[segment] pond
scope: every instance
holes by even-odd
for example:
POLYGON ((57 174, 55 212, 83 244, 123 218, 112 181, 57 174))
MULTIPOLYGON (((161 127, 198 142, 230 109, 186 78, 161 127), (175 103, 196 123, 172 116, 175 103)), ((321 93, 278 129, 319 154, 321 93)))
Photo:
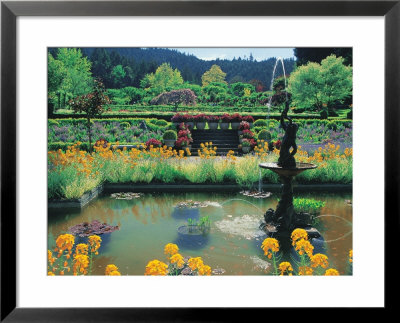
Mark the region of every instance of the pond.
MULTIPOLYGON (((143 275, 148 262, 155 259, 167 262, 163 250, 165 245, 171 242, 177 244, 183 256, 202 257, 205 264, 209 265, 212 269, 221 268, 225 271, 224 275, 263 275, 272 273, 272 267, 264 255, 260 247, 266 236, 258 227, 267 208, 275 209, 280 193, 273 193, 270 197, 257 199, 237 192, 215 193, 209 192, 159 193, 145 193, 139 197, 129 200, 112 198, 110 194, 99 197, 81 210, 64 210, 50 209, 48 216, 48 237, 49 249, 54 248, 54 242, 58 235, 68 232, 70 227, 85 222, 90 223, 95 220, 112 225, 119 225, 119 230, 102 235, 103 242, 98 255, 94 258, 93 275, 103 275, 105 267, 111 263, 117 265, 122 275, 143 275), (207 215, 211 221, 210 233, 194 242, 178 234, 178 228, 186 224, 189 218, 197 221, 207 215), (189 200, 201 202, 201 207, 193 208, 180 208, 175 206, 189 200)), ((326 243, 326 253, 329 258, 330 266, 337 269, 340 274, 346 274, 349 249, 352 249, 352 218, 351 193, 325 193, 295 194, 295 197, 311 198, 326 202, 318 218, 317 229, 321 232, 326 243)))

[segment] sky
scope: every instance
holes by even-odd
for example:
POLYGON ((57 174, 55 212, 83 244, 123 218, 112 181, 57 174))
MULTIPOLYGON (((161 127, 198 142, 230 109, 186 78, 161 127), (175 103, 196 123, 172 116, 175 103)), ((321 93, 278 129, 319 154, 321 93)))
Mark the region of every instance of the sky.
POLYGON ((243 59, 246 58, 246 59, 252 54, 255 60, 259 61, 267 59, 271 57, 294 58, 293 52, 293 48, 227 48, 219 48, 211 47, 207 48, 205 47, 203 48, 171 48, 188 54, 192 54, 200 59, 207 60, 222 59, 226 59, 230 60, 235 57, 236 59, 240 57, 243 59))

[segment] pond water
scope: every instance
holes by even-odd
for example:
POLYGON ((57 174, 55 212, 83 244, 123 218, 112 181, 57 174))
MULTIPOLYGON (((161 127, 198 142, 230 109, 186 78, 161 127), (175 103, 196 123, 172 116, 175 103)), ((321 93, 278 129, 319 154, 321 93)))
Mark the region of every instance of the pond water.
MULTIPOLYGON (((280 193, 273 193, 269 198, 259 199, 237 193, 189 192, 185 193, 145 193, 138 198, 130 200, 112 199, 111 194, 97 198, 81 210, 49 210, 48 221, 48 249, 54 248, 56 236, 67 232, 70 227, 85 222, 96 220, 112 225, 119 225, 119 230, 102 235, 103 242, 98 255, 94 258, 93 275, 103 275, 106 265, 112 263, 118 266, 122 275, 143 275, 147 264, 150 260, 157 259, 167 262, 163 250, 165 245, 170 242, 178 244, 182 256, 202 257, 205 264, 209 265, 212 269, 221 268, 225 270, 225 275, 264 275, 272 272, 272 267, 264 255, 260 246, 266 236, 258 227, 267 208, 276 209, 280 193), (210 233, 194 242, 179 235, 178 228, 186 224, 188 218, 197 220, 207 215, 211 221, 210 233), (187 209, 174 207, 178 204, 189 200, 203 202, 202 207, 187 209)), ((326 253, 330 261, 330 266, 337 269, 342 275, 347 273, 348 253, 352 246, 352 206, 347 202, 352 200, 352 193, 314 193, 312 194, 295 194, 296 197, 312 198, 326 202, 325 206, 321 211, 316 228, 324 235, 326 253)))

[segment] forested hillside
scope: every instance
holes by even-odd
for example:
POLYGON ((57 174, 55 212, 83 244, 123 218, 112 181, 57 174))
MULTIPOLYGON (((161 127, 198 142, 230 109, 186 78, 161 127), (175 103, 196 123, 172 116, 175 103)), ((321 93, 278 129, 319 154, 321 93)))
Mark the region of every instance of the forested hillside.
MULTIPOLYGON (((226 79, 229 83, 242 82, 257 84, 262 86, 261 90, 268 90, 270 85, 273 69, 276 59, 272 58, 262 61, 255 61, 251 55, 248 59, 220 60, 220 59, 209 61, 202 60, 192 55, 185 54, 175 50, 160 48, 81 48, 83 54, 87 56, 92 63, 92 70, 93 76, 102 78, 107 88, 116 88, 128 86, 140 87, 140 80, 148 73, 154 73, 157 67, 167 61, 174 69, 176 68, 180 71, 184 81, 201 85, 201 76, 215 64, 219 65, 226 74, 226 79), (122 78, 121 84, 116 84, 114 75, 125 74, 122 78)), ((295 59, 286 59, 285 64, 286 74, 290 74, 294 70, 295 59)), ((279 66, 278 74, 282 74, 281 66, 279 66)))

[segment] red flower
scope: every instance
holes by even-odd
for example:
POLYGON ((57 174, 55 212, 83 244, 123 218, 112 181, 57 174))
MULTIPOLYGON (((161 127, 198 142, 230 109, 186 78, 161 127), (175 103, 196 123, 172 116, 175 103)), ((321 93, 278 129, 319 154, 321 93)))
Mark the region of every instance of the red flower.
POLYGON ((239 126, 239 130, 249 130, 250 128, 250 126, 248 122, 246 121, 242 121, 239 126))
POLYGON ((231 120, 231 116, 230 115, 225 113, 226 114, 223 114, 220 118, 222 122, 227 122, 228 124, 231 120))
POLYGON ((251 131, 247 129, 246 129, 242 131, 242 138, 250 139, 254 138, 254 133, 251 131))
POLYGON ((248 115, 249 116, 243 116, 241 117, 242 121, 245 121, 249 123, 253 123, 254 122, 254 118, 252 116, 248 115))
POLYGON ((146 146, 148 150, 152 144, 153 147, 160 147, 162 146, 162 142, 156 139, 152 138, 147 141, 146 142, 146 146))
POLYGON ((188 146, 192 141, 192 139, 187 137, 182 137, 178 138, 175 144, 177 148, 178 147, 179 148, 188 146))
POLYGON ((230 116, 231 122, 238 122, 242 121, 242 118, 239 113, 235 113, 230 116))

